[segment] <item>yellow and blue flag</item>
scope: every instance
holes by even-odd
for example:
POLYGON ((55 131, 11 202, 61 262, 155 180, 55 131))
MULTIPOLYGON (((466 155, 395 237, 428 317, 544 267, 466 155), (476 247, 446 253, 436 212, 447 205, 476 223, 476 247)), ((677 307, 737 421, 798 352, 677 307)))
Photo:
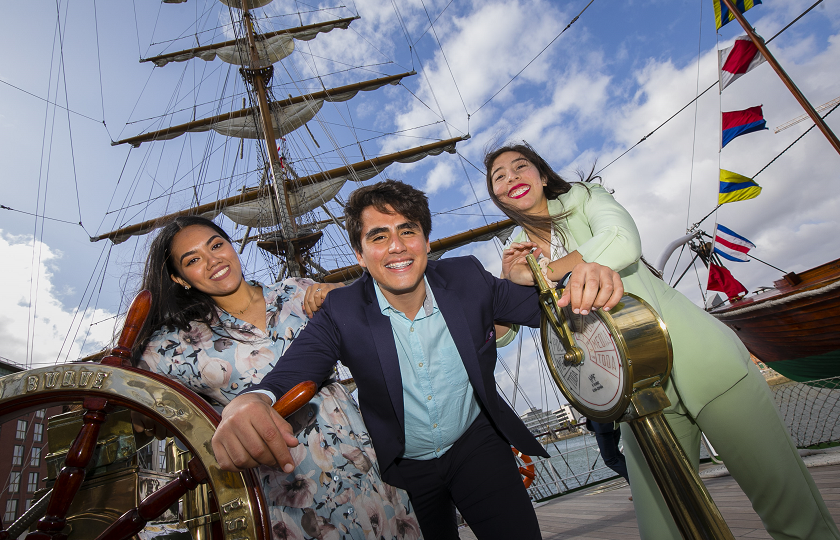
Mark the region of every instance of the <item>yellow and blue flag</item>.
MULTIPOLYGON (((734 14, 730 12, 729 8, 720 0, 713 0, 716 25, 716 29, 720 29, 722 26, 735 19, 734 14)), ((735 0, 734 3, 736 8, 741 14, 758 4, 762 4, 761 0, 735 0)))
POLYGON ((751 199, 757 197, 760 193, 762 188, 750 178, 744 176, 733 172, 721 169, 720 173, 719 204, 723 204, 727 203, 751 199))

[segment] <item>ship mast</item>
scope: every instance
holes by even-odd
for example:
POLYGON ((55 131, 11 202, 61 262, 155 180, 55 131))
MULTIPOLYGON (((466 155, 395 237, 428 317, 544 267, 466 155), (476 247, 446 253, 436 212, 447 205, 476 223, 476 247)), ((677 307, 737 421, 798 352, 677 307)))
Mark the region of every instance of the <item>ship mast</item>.
POLYGON ((248 68, 243 67, 241 71, 246 81, 251 84, 257 95, 258 105, 268 156, 269 187, 275 195, 276 201, 275 206, 277 210, 283 236, 286 245, 287 267, 290 275, 294 277, 302 277, 300 253, 295 250, 293 239, 297 231, 292 219, 284 169, 281 165, 280 158, 277 148, 266 89, 273 73, 273 65, 262 66, 257 49, 251 14, 249 10, 249 0, 242 0, 243 21, 247 35, 250 63, 248 68))
MULTIPOLYGON (((414 162, 428 155, 437 155, 443 152, 454 153, 456 143, 467 139, 468 136, 439 141, 355 163, 287 181, 285 188, 293 191, 302 187, 352 177, 364 180, 371 178, 390 165, 397 162, 414 162)), ((236 195, 169 214, 102 234, 91 238, 92 242, 109 239, 116 243, 120 243, 128 237, 139 234, 144 234, 179 216, 210 214, 214 217, 221 211, 229 207, 261 199, 263 195, 257 188, 236 195)))
POLYGON ((755 45, 799 103, 827 139, 836 151, 840 154, 840 141, 819 115, 767 48, 762 38, 756 34, 743 15, 737 8, 732 0, 722 0, 729 10, 745 31, 747 35, 755 45))

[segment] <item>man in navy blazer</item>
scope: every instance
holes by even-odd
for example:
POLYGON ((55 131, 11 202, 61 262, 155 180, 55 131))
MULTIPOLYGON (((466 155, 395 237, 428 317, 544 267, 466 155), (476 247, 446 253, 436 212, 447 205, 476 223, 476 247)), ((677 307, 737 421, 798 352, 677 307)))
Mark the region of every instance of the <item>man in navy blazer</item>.
MULTIPOLYGON (((479 538, 540 538, 539 525, 509 446, 513 445, 524 454, 549 456, 497 391, 494 375, 496 353, 494 321, 538 327, 541 314, 535 289, 492 277, 473 256, 428 262, 431 218, 425 194, 403 183, 390 180, 354 191, 345 209, 348 233, 360 264, 368 271, 351 286, 334 290, 275 367, 252 391, 235 398, 226 408, 212 444, 221 467, 234 471, 259 464, 278 465, 289 473, 293 467, 287 446, 298 443, 287 424, 269 407, 273 400, 304 380, 324 381, 339 358, 350 370, 358 387, 359 404, 372 440, 384 481, 407 490, 426 539, 457 539, 456 506, 479 538)), ((619 275, 606 267, 582 264, 572 275, 580 288, 597 286, 583 294, 583 308, 615 305, 622 295, 619 275)))

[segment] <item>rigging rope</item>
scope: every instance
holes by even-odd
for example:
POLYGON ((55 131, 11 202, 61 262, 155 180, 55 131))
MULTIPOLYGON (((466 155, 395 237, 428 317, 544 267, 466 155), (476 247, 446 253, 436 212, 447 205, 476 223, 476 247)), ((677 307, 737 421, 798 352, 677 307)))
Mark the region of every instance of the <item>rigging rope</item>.
POLYGON ((824 0, 818 0, 808 8, 784 27, 766 42, 767 44, 771 41, 777 36, 787 29, 795 23, 806 14, 816 7, 819 4, 824 0))
MULTIPOLYGON (((596 175, 599 174, 608 167, 617 161, 651 136, 662 127, 669 122, 684 110, 694 103, 708 91, 718 84, 718 80, 716 80, 701 93, 682 107, 652 131, 643 137, 637 142, 595 173, 596 175)), ((764 43, 768 44, 790 27, 794 23, 824 0, 817 0, 817 2, 810 7, 792 21, 764 43)))
MULTIPOLYGON (((69 144, 72 168, 75 191, 77 202, 77 206, 79 217, 79 223, 84 230, 82 223, 81 207, 77 173, 75 161, 75 153, 72 132, 72 128, 69 111, 67 111, 67 123, 69 139, 69 144)), ((61 25, 60 0, 56 0, 59 42, 59 52, 60 56, 59 71, 62 75, 65 103, 69 106, 69 100, 66 77, 66 65, 64 59, 63 36, 61 29, 61 25)))
MULTIPOLYGON (((400 12, 396 4, 395 0, 391 0, 392 6, 397 16, 397 19, 402 30, 407 43, 409 47, 409 51, 412 52, 414 50, 410 39, 408 34, 408 30, 406 25, 400 12)), ((412 60, 412 68, 413 66, 413 57, 410 53, 412 60)))
POLYGON ((599 175, 603 171, 621 158, 650 137, 657 131, 684 110, 694 103, 707 92, 717 85, 719 81, 715 81, 701 93, 673 114, 666 120, 649 133, 641 138, 640 140, 630 147, 617 157, 596 172, 595 175, 599 175))
MULTIPOLYGON (((453 82, 467 117, 468 126, 469 124, 470 115, 465 103, 456 79, 449 63, 435 27, 423 0, 420 0, 428 19, 437 44, 453 82)), ((421 60, 415 49, 413 50, 422 68, 427 84, 440 113, 440 117, 444 120, 450 139, 452 134, 450 127, 455 127, 445 120, 444 114, 421 60)), ((457 153, 462 170, 475 200, 478 201, 479 197, 464 164, 464 159, 459 152, 457 153)), ((483 208, 479 207, 484 223, 488 224, 487 216, 484 215, 483 208)), ((460 133, 460 129, 456 128, 460 133)))
POLYGON ((471 113, 471 116, 475 114, 491 101, 519 76, 523 72, 557 40, 562 34, 572 26, 594 1, 595 0, 590 0, 580 13, 571 20, 563 30, 558 34, 532 59, 509 81, 503 86, 477 109, 471 113))
MULTIPOLYGON (((29 303, 28 308, 25 365, 30 366, 34 356, 34 342, 35 322, 37 314, 37 298, 39 289, 38 285, 40 278, 41 256, 44 242, 38 242, 39 219, 35 218, 33 226, 33 239, 30 274, 30 280, 29 303)), ((45 176, 44 167, 45 151, 47 144, 47 136, 49 120, 49 100, 46 105, 45 112, 45 120, 42 132, 42 143, 39 161, 39 172, 36 193, 35 214, 45 215, 46 197, 48 181, 48 170, 45 176), (44 193, 42 202, 41 195, 42 179, 44 183, 44 193)), ((51 54, 48 75, 48 86, 46 96, 50 97, 52 86, 52 77, 55 55, 51 54)), ((56 19, 56 28, 54 32, 54 38, 51 50, 55 50, 60 20, 56 19)), ((43 240, 43 217, 40 222, 41 235, 39 239, 43 240)), ((52 97, 53 101, 57 101, 57 97, 52 97)), ((56 83, 56 96, 58 88, 56 83)), ((50 146, 52 140, 50 136, 50 146)))
MULTIPOLYGON (((690 166, 690 176, 687 202, 686 223, 686 227, 688 227, 689 221, 689 215, 691 207, 691 200, 693 185, 694 159, 695 158, 697 134, 697 125, 698 105, 696 97, 695 99, 695 108, 693 129, 692 150, 690 166)), ((696 75, 696 84, 695 93, 697 98, 699 92, 700 76, 700 61, 702 49, 702 30, 703 12, 702 7, 705 0, 700 0, 698 39, 697 70, 696 75)))
MULTIPOLYGON (((231 20, 231 22, 187 34, 191 28, 199 26, 195 23, 191 25, 181 33, 178 37, 157 42, 150 42, 149 47, 162 44, 170 43, 186 39, 192 38, 203 33, 212 32, 219 30, 223 30, 228 27, 232 28, 236 25, 231 20)), ((272 15, 267 15, 260 17, 254 17, 255 20, 269 20, 296 16, 300 13, 315 13, 327 11, 332 11, 344 8, 346 6, 335 6, 337 7, 313 9, 306 11, 292 13, 288 14, 272 15)), ((208 19, 213 8, 216 7, 215 2, 208 2, 208 8, 202 13, 201 17, 207 15, 208 19)))
POLYGON ((365 37, 360 34, 356 29, 349 25, 348 29, 354 33, 360 38, 367 42, 370 46, 384 57, 389 59, 389 61, 393 63, 401 68, 405 71, 409 71, 413 70, 413 57, 412 60, 412 66, 404 66, 395 60, 390 59, 389 57, 372 43, 365 37))
POLYGON ((16 209, 0 204, 0 209, 16 212, 42 219, 75 225, 83 226, 81 222, 74 222, 51 217, 40 214, 28 212, 21 210, 16 209))
MULTIPOLYGON (((441 12, 437 16, 434 21, 430 21, 430 24, 424 31, 417 39, 413 44, 415 46, 419 41, 428 31, 428 30, 432 28, 434 23, 438 20, 453 2, 455 0, 450 0, 441 12)), ((428 15, 428 11, 426 11, 427 17, 428 15)), ((425 5, 423 5, 425 11, 425 5)))
MULTIPOLYGON (((88 296, 88 292, 95 283, 94 277, 102 259, 103 254, 107 251, 110 258, 110 247, 107 243, 102 246, 99 257, 96 262, 92 273, 82 294, 79 306, 75 309, 70 325, 54 361, 54 365, 60 364, 62 354, 66 345, 67 349, 64 362, 66 363, 73 346, 87 314, 88 309, 92 300, 93 292, 88 296), (87 302, 84 309, 79 308, 85 301, 87 297, 87 302), (71 332, 73 336, 71 340, 70 336, 71 332)), ((106 264, 101 267, 99 280, 104 280, 107 263, 106 258, 106 264)))
MULTIPOLYGON (((765 170, 795 144, 798 142, 813 129, 816 127, 816 123, 810 127, 778 154, 761 169, 753 175, 753 179, 765 170)), ((840 106, 840 103, 838 103, 823 115, 821 118, 826 118, 832 112, 840 106)))
POLYGON ((451 68, 436 30, 423 0, 421 0, 421 4, 430 22, 430 25, 439 49, 452 79, 460 100, 461 100, 464 111, 469 118, 469 111, 468 111, 459 87, 451 68))
POLYGON ((102 114, 102 123, 106 130, 110 139, 112 140, 110 132, 105 121, 104 98, 104 91, 102 81, 101 58, 101 53, 99 40, 98 23, 98 18, 96 5, 96 1, 93 0, 95 33, 96 37, 97 61, 99 80, 100 97, 102 114))
POLYGON ((132 0, 132 5, 134 14, 134 18, 136 35, 138 50, 138 58, 142 58, 142 54, 140 42, 139 29, 138 19, 137 15, 136 0, 132 0))
POLYGON ((30 92, 1 79, 0 78, 0 83, 5 84, 15 89, 42 101, 46 102, 48 105, 52 105, 61 109, 67 110, 69 112, 90 120, 94 121, 98 124, 104 124, 104 120, 99 120, 73 110, 30 92))
MULTIPOLYGON (((158 5, 158 10, 152 31, 151 36, 153 38, 156 30, 158 22, 159 22, 162 9, 165 4, 164 2, 160 2, 158 5)), ((150 45, 147 49, 147 54, 151 47, 150 45)))

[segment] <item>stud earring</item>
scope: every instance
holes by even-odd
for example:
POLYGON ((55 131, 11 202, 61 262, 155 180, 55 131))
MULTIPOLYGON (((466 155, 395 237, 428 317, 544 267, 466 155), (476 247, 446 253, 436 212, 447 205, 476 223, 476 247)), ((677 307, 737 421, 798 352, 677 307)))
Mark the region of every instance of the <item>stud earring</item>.
POLYGON ((189 290, 190 288, 190 286, 186 285, 184 287, 185 290, 189 290))

